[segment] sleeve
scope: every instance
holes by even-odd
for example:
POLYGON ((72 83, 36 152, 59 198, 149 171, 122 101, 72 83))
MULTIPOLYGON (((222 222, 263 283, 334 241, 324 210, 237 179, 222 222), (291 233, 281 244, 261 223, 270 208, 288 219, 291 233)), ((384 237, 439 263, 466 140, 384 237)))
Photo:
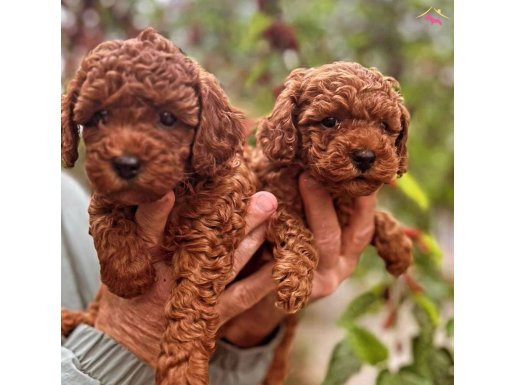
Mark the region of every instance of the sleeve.
POLYGON ((100 385, 100 382, 91 377, 87 374, 83 372, 80 363, 75 355, 69 350, 61 346, 61 384, 64 385, 70 384, 81 385, 100 385))
MULTIPOLYGON (((154 385, 154 370, 136 357, 129 351, 108 336, 87 325, 80 325, 65 341, 61 348, 61 385, 154 385)), ((215 353, 210 361, 209 370, 211 385, 260 385, 266 376, 268 369, 273 358, 275 349, 282 339, 284 332, 282 325, 267 344, 261 346, 247 349, 241 349, 223 341, 219 341, 215 353)))
POLYGON ((87 325, 79 325, 67 339, 61 347, 61 385, 154 385, 154 370, 118 343, 103 333, 87 325))
POLYGON ((216 350, 210 362, 209 371, 211 385, 258 385, 262 384, 267 374, 275 353, 275 349, 284 337, 284 326, 282 325, 276 330, 275 334, 268 343, 257 347, 242 349, 228 343, 222 340, 218 341, 216 350))
POLYGON ((89 223, 88 214, 89 197, 83 188, 69 175, 62 173, 61 178, 61 306, 73 310, 85 309, 96 293, 100 285, 99 265, 92 238, 88 232, 89 223))

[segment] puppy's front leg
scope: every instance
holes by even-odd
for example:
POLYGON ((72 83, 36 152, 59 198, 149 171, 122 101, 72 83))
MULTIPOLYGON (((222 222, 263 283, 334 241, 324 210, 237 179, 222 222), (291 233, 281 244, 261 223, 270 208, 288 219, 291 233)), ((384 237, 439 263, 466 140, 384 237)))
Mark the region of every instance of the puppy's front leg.
POLYGON ((76 311, 63 308, 61 310, 61 335, 66 337, 80 324, 85 324, 90 326, 94 326, 98 311, 102 293, 102 290, 99 290, 96 295, 94 299, 90 304, 86 310, 80 311, 76 311))
POLYGON ((270 222, 267 237, 274 245, 273 253, 275 262, 272 275, 277 284, 277 307, 289 313, 294 313, 303 308, 311 295, 313 276, 318 263, 318 254, 314 244, 314 237, 300 216, 291 213, 281 207, 270 222))
POLYGON ((151 256, 146 243, 138 234, 137 227, 134 217, 135 210, 130 207, 117 206, 97 195, 93 195, 89 208, 90 220, 90 233, 93 238, 100 264, 101 280, 113 293, 121 297, 130 298, 142 294, 155 282, 155 272, 151 262, 151 256))
POLYGON ((374 219, 375 223, 375 232, 371 244, 375 246, 380 257, 384 260, 387 269, 393 276, 398 276, 404 273, 410 265, 412 261, 412 242, 404 232, 398 222, 386 212, 376 211, 374 219))
POLYGON ((247 202, 253 190, 247 179, 237 175, 226 177, 209 189, 199 192, 185 204, 185 209, 179 213, 179 223, 175 232, 176 251, 172 259, 173 275, 175 282, 164 310, 167 323, 161 344, 161 351, 157 361, 156 374, 156 382, 160 385, 208 385, 208 361, 215 347, 216 335, 219 326, 219 319, 215 306, 231 275, 236 246, 244 238, 245 224, 244 217, 247 210, 247 202))
MULTIPOLYGON (((388 213, 380 211, 375 211, 374 216, 374 234, 370 244, 376 248, 379 255, 385 262, 386 268, 392 275, 398 276, 404 273, 410 265, 412 261, 412 241, 406 236, 398 222, 388 213)), ((347 197, 337 197, 334 201, 337 210, 339 222, 342 229, 346 226, 353 211, 354 199, 347 197)))

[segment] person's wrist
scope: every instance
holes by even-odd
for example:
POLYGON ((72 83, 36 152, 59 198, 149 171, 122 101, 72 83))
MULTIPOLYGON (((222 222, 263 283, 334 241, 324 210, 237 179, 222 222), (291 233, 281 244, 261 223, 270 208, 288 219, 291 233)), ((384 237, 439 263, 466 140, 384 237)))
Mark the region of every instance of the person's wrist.
POLYGON ((107 335, 134 354, 137 357, 149 365, 155 368, 155 362, 159 353, 159 347, 161 336, 164 330, 163 325, 162 311, 156 312, 155 305, 151 302, 143 298, 138 298, 129 300, 118 297, 110 293, 105 293, 103 297, 95 324, 95 328, 107 335), (137 306, 133 306, 136 301, 145 301, 137 306))
POLYGON ((100 323, 95 324, 95 327, 102 332, 107 335, 134 354, 137 357, 152 367, 155 367, 155 362, 159 353, 159 343, 160 337, 158 333, 152 328, 136 326, 131 323, 122 324, 112 328, 100 323))

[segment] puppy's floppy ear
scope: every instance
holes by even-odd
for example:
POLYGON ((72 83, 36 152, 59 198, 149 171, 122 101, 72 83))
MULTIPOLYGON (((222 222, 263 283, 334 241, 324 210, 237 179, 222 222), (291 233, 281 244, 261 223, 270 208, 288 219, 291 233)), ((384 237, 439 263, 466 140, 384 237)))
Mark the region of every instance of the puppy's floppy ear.
POLYGON ((61 155, 62 161, 65 167, 73 167, 78 157, 79 130, 78 125, 75 121, 73 115, 73 110, 79 94, 80 88, 84 79, 80 71, 79 71, 73 80, 69 83, 66 94, 62 95, 61 100, 61 155))
POLYGON ((407 148, 408 130, 410 122, 410 115, 407 109, 404 105, 400 104, 401 114, 401 131, 395 142, 397 148, 397 152, 399 157, 399 167, 397 173, 399 177, 407 171, 407 165, 408 161, 407 148))
POLYGON ((301 68, 291 72, 284 85, 284 88, 277 98, 271 115, 264 119, 260 122, 257 134, 257 140, 266 156, 275 163, 287 164, 292 162, 295 158, 299 140, 297 130, 293 116, 297 107, 297 100, 299 96, 301 82, 308 70, 301 68))
POLYGON ((210 176, 215 175, 221 165, 234 156, 244 143, 245 135, 244 117, 242 113, 231 107, 227 97, 216 79, 212 74, 200 69, 199 79, 200 116, 192 151, 192 167, 199 175, 210 176))

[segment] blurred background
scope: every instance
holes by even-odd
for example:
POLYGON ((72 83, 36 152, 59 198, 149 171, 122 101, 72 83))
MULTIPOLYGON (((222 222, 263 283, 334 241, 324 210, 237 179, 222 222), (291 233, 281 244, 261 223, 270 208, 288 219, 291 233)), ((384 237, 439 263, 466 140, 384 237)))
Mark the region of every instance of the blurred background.
MULTIPOLYGON (((294 346, 288 384, 305 385, 319 384, 328 385, 408 384, 421 385, 453 383, 453 21, 453 2, 447 1, 338 0, 240 0, 128 0, 61 0, 62 38, 62 82, 63 90, 86 53, 104 40, 133 38, 148 25, 156 28, 218 78, 234 104, 256 119, 270 112, 283 79, 296 67, 309 67, 340 60, 355 61, 398 79, 412 117, 408 145, 410 157, 409 172, 393 186, 386 186, 380 191, 379 205, 393 213, 405 226, 415 245, 415 264, 405 276, 397 280, 389 277, 372 249, 367 250, 356 272, 336 293, 305 310, 294 346)), ((87 187, 87 183, 80 163, 71 172, 87 187)))

